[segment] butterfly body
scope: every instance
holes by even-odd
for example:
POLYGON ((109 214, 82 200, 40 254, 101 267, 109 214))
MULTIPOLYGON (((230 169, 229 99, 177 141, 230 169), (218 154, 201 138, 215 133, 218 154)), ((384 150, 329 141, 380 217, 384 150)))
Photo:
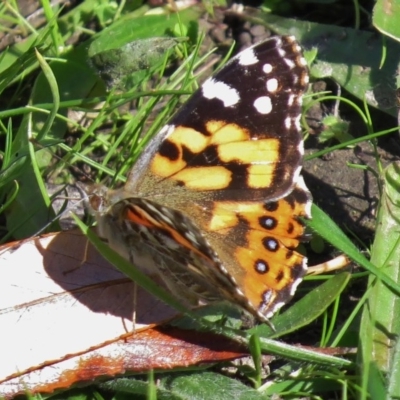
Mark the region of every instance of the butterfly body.
POLYGON ((299 47, 292 37, 269 39, 246 50, 235 57, 214 77, 207 80, 172 119, 149 144, 129 174, 126 185, 121 190, 109 191, 102 187, 95 188, 90 194, 92 207, 99 223, 99 233, 110 245, 137 266, 162 278, 172 293, 192 304, 221 300, 227 300, 244 308, 261 320, 266 320, 291 297, 306 271, 306 259, 294 250, 304 237, 304 227, 300 218, 310 218, 311 197, 300 175, 303 147, 299 123, 302 96, 308 82, 307 69, 299 47))

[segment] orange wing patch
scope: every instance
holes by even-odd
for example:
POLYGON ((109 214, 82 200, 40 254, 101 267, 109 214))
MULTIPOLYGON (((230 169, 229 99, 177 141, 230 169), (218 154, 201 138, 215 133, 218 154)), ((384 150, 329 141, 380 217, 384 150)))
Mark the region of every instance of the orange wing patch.
POLYGON ((228 188, 232 180, 232 165, 241 165, 246 167, 246 173, 247 177, 244 183, 249 189, 262 189, 271 187, 276 167, 279 162, 280 141, 276 138, 267 138, 256 140, 251 140, 250 134, 244 129, 235 124, 230 124, 223 121, 212 120, 205 125, 207 130, 204 134, 192 128, 181 126, 175 127, 165 140, 159 152, 154 156, 151 166, 151 172, 156 176, 163 178, 169 178, 182 183, 189 189, 200 191, 219 190, 228 188), (203 154, 209 154, 209 158, 196 157, 203 154), (211 166, 210 159, 214 160, 211 166))
POLYGON ((219 120, 213 120, 206 123, 206 130, 211 136, 211 140, 210 144, 219 145, 226 143, 238 142, 247 141, 251 139, 250 133, 245 129, 236 124, 232 123, 228 123, 225 121, 219 120))
POLYGON ((236 250, 235 257, 246 272, 241 282, 245 297, 252 304, 255 309, 264 309, 262 313, 267 319, 278 309, 274 305, 281 305, 280 303, 287 302, 292 296, 297 285, 306 272, 305 258, 297 252, 287 248, 278 240, 272 237, 266 237, 264 233, 251 231, 247 238, 253 241, 248 248, 241 247, 236 250), (276 301, 279 297, 280 301, 276 301))
POLYGON ((223 237, 242 237, 241 242, 233 249, 232 260, 222 260, 223 264, 231 266, 230 271, 239 271, 233 276, 238 283, 248 304, 247 309, 258 310, 260 317, 270 318, 274 312, 292 297, 297 286, 307 271, 306 258, 294 250, 304 238, 305 227, 300 218, 310 218, 310 196, 303 183, 301 178, 293 191, 286 197, 274 202, 265 203, 215 202, 212 217, 205 229, 217 233, 223 237), (239 268, 234 268, 235 263, 239 268))
POLYGON ((246 237, 247 245, 238 248, 235 253, 235 258, 247 273, 241 282, 245 296, 252 305, 263 315, 268 318, 292 297, 297 287, 307 270, 306 258, 294 250, 305 237, 304 233, 305 227, 299 217, 310 218, 310 207, 311 201, 309 193, 305 189, 301 178, 293 192, 286 197, 275 202, 264 205, 264 213, 259 213, 258 205, 255 213, 251 212, 244 215, 249 228, 246 237))
POLYGON ((147 212, 141 208, 132 204, 128 201, 124 210, 124 219, 134 224, 147 227, 151 229, 157 228, 166 231, 174 241, 181 246, 192 251, 202 258, 210 262, 214 262, 208 258, 209 257, 200 251, 188 240, 181 234, 163 221, 159 221, 155 219, 147 212))

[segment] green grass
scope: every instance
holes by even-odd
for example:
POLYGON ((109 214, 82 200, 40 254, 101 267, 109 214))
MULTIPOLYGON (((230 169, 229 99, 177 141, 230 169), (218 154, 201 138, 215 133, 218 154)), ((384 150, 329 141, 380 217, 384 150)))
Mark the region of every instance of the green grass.
MULTIPOLYGON (((194 367, 178 372, 167 371, 76 389, 60 394, 62 398, 109 398, 109 389, 115 398, 233 398, 260 399, 275 394, 288 399, 306 396, 313 398, 371 399, 398 398, 400 375, 397 366, 397 338, 400 332, 397 308, 399 288, 398 198, 399 178, 397 163, 385 172, 376 148, 378 138, 397 131, 395 123, 391 129, 375 130, 377 112, 391 119, 399 111, 394 105, 399 44, 378 33, 371 34, 365 21, 373 13, 362 2, 334 3, 327 7, 322 0, 310 13, 288 2, 265 1, 262 9, 271 11, 244 15, 245 19, 265 25, 280 34, 295 34, 302 45, 308 45, 312 79, 333 79, 344 89, 341 97, 330 93, 310 94, 305 101, 305 112, 316 102, 338 101, 340 110, 344 103, 361 122, 366 135, 360 136, 338 118, 332 121, 321 149, 307 157, 311 159, 368 141, 376 155, 376 167, 363 170, 379 177, 382 199, 375 239, 371 248, 362 248, 349 232, 345 233, 315 205, 310 228, 361 267, 361 271, 307 278, 298 291, 296 301, 273 319, 275 331, 264 324, 243 332, 235 329, 239 321, 232 316, 223 325, 210 322, 214 312, 211 307, 206 320, 193 311, 197 328, 224 335, 250 349, 255 366, 240 368, 236 377, 221 374, 218 364, 212 371, 194 367), (315 352, 291 344, 303 341, 316 347, 357 347, 357 356, 315 352), (351 288, 368 281, 367 288, 350 310, 342 305, 351 288), (275 354, 282 362, 271 365, 272 374, 262 379, 261 354, 275 354), (295 19, 279 16, 281 6, 295 19), (339 15, 353 15, 353 19, 340 20, 339 15)), ((2 95, 0 115, 1 158, 0 187, 1 210, 7 218, 2 228, 2 242, 30 237, 41 231, 59 231, 58 216, 51 210, 52 196, 47 193, 46 183, 68 184, 75 181, 74 168, 89 167, 90 179, 116 187, 123 184, 127 174, 145 146, 197 86, 197 79, 211 75, 214 64, 211 57, 212 47, 203 39, 197 24, 202 9, 193 7, 179 14, 144 16, 150 7, 136 3, 118 5, 87 0, 72 10, 51 9, 47 1, 42 1, 46 22, 44 26, 34 28, 12 2, 0 5, 0 21, 10 20, 20 28, 27 39, 4 50, 0 56, 0 91, 2 95), (126 81, 123 68, 113 80, 119 87, 108 90, 93 69, 95 60, 88 58, 135 39, 151 38, 168 35, 178 39, 159 59, 151 61, 152 68, 138 71, 126 81), (68 44, 76 32, 85 32, 80 42, 68 44), (89 21, 97 21, 98 32, 88 29, 89 21)), ((169 293, 163 293, 100 242, 97 246, 122 270, 172 306, 185 312, 169 293)), ((399 39, 397 15, 389 22, 382 17, 383 2, 377 2, 378 13, 374 15, 378 30, 399 39)), ((180 323, 184 329, 194 324, 185 318, 180 323)), ((306 138, 309 132, 305 117, 303 121, 306 138)), ((132 69, 133 62, 130 58, 127 68, 132 69)))

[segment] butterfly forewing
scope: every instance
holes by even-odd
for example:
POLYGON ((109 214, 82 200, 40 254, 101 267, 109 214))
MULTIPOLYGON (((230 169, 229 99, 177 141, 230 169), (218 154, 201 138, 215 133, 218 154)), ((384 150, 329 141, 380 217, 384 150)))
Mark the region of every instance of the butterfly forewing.
POLYGON ((208 79, 180 110, 150 146, 151 153, 146 151, 131 172, 128 182, 130 189, 144 197, 155 198, 168 192, 170 201, 174 201, 174 191, 180 197, 182 186, 200 192, 214 191, 213 198, 243 200, 266 199, 273 200, 282 197, 292 189, 300 171, 303 147, 299 123, 302 97, 308 82, 308 71, 298 43, 291 37, 276 37, 249 48, 235 57, 214 77, 208 79))

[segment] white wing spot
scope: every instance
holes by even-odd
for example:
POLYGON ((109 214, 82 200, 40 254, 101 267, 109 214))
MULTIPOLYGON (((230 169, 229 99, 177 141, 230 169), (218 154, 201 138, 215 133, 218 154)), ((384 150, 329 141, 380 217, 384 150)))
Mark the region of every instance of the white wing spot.
MULTIPOLYGON (((303 66, 307 66, 307 63, 304 57, 300 57, 299 60, 299 64, 303 66)), ((298 52, 302 51, 301 50, 300 46, 298 46, 298 52)))
POLYGON ((282 41, 280 37, 275 36, 274 38, 276 43, 276 47, 280 48, 282 45, 282 41))
POLYGON ((256 271, 260 273, 261 274, 263 274, 267 272, 268 268, 267 264, 263 261, 261 260, 257 262, 255 266, 256 267, 256 271))
POLYGON ((167 124, 161 129, 158 135, 160 135, 161 138, 165 138, 169 136, 174 130, 175 129, 175 125, 171 125, 167 124))
POLYGON ((296 128, 296 129, 300 131, 301 129, 300 121, 301 119, 301 115, 300 115, 295 118, 294 119, 294 124, 296 128))
POLYGON ((272 310, 268 313, 267 312, 266 318, 268 319, 272 318, 272 317, 276 312, 277 311, 283 306, 286 304, 283 302, 278 302, 280 303, 276 303, 272 310))
POLYGON ((301 156, 305 155, 304 154, 304 143, 302 140, 300 144, 299 142, 298 149, 298 150, 301 156))
POLYGON ((279 55, 282 59, 285 58, 286 52, 286 51, 281 48, 279 48, 278 51, 279 55))
POLYGON ((293 178, 293 182, 298 182, 300 178, 300 174, 301 172, 302 166, 298 166, 296 170, 294 171, 293 178))
POLYGON ((296 64, 295 63, 293 60, 286 58, 284 58, 284 61, 289 68, 292 69, 294 68, 296 64))
POLYGON ((270 303, 270 302, 272 298, 272 291, 270 290, 266 290, 263 294, 263 303, 267 304, 270 303))
POLYGON ((278 248, 278 243, 273 239, 271 239, 267 241, 267 246, 269 250, 274 251, 278 248))
POLYGON ((194 232, 188 231, 186 234, 187 238, 193 243, 199 244, 199 242, 195 234, 192 233, 194 232))
POLYGON ((270 97, 265 96, 261 96, 255 100, 253 104, 259 113, 264 114, 269 114, 272 110, 272 103, 270 97))
POLYGON ((291 117, 287 117, 284 122, 285 128, 288 130, 290 130, 292 123, 292 119, 291 117))
POLYGON ((264 64, 263 67, 263 72, 267 74, 271 73, 273 69, 272 65, 270 64, 264 64))
POLYGON ((251 65, 255 64, 260 61, 259 60, 256 56, 252 47, 241 52, 238 56, 239 64, 243 66, 251 65))
POLYGON ((222 82, 209 78, 203 83, 202 88, 203 95, 208 99, 213 99, 215 98, 221 100, 224 104, 225 107, 229 107, 234 105, 238 103, 240 99, 239 93, 233 88, 222 82))
MULTIPOLYGON (((304 191, 309 194, 308 188, 306 186, 302 176, 300 175, 299 174, 298 179, 296 182, 296 186, 304 191)), ((309 198, 305 206, 305 210, 306 216, 310 218, 311 216, 311 208, 312 202, 311 198, 309 198)), ((306 257, 303 261, 303 270, 307 271, 307 260, 306 257)))
MULTIPOLYGON (((292 297, 295 293, 299 284, 301 283, 303 279, 301 278, 296 279, 293 283, 291 288, 290 289, 290 294, 292 297)), ((304 269, 306 272, 307 268, 306 267, 305 269, 303 265, 303 271, 304 269)))
POLYGON ((278 88, 278 83, 277 79, 273 78, 267 81, 266 86, 268 91, 274 93, 278 88))

